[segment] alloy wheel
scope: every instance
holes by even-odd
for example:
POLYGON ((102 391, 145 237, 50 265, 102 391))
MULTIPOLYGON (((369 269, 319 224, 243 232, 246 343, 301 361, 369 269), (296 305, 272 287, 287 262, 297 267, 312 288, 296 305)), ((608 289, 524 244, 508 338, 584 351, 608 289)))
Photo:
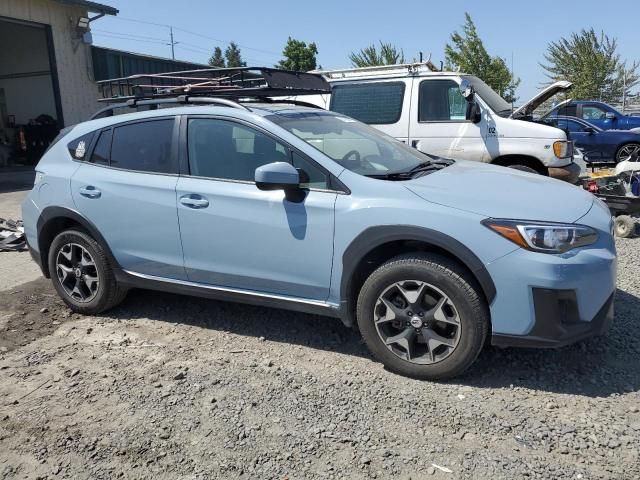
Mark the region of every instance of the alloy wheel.
POLYGON ((630 160, 634 157, 640 156, 640 144, 629 144, 620 148, 618 152, 617 157, 618 162, 624 161, 626 160, 630 160))
POLYGON ((85 303, 89 302, 96 296, 99 285, 99 277, 95 262, 93 258, 86 248, 76 243, 67 243, 58 252, 56 259, 56 273, 59 281, 66 294, 74 300, 78 302, 85 303))
POLYGON ((449 297, 437 287, 422 281, 408 280, 395 283, 384 290, 378 298, 374 310, 374 321, 378 335, 387 348, 397 356, 407 361, 418 364, 432 364, 440 362, 452 354, 459 342, 461 331, 461 326, 457 309, 449 297))

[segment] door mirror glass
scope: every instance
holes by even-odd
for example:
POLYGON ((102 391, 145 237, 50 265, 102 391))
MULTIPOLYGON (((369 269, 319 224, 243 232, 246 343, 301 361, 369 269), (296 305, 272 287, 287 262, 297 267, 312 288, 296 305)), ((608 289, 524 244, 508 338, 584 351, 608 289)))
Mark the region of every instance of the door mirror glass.
POLYGON ((474 95, 474 89, 471 83, 467 79, 463 79, 460 84, 459 87, 461 95, 468 101, 471 101, 474 95))
POLYGON ((255 171, 255 182, 257 187, 261 190, 289 190, 299 188, 300 180, 300 175, 297 169, 289 163, 283 162, 274 162, 258 167, 255 171))

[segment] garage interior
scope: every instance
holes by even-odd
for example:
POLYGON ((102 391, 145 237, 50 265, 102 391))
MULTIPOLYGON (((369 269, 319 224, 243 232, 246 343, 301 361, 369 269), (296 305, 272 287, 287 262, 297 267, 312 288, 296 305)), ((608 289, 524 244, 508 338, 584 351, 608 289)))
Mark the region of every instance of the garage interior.
POLYGON ((62 119, 59 92, 57 88, 57 80, 52 72, 53 65, 50 30, 48 26, 0 18, 0 45, 6 46, 0 52, 0 173, 11 171, 16 182, 24 182, 20 175, 15 175, 21 171, 30 172, 48 145, 59 131, 62 119))

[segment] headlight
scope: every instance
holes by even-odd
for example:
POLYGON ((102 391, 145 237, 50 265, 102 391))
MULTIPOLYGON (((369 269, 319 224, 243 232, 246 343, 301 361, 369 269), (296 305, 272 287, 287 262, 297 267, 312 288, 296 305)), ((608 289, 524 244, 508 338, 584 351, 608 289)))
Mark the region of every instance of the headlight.
POLYGON ((557 141, 553 143, 553 148, 555 156, 559 158, 570 158, 573 154, 573 143, 568 141, 557 141))
POLYGON ((481 221, 485 226, 523 248, 533 251, 545 253, 563 253, 572 249, 592 244, 597 240, 599 234, 593 229, 584 225, 549 223, 541 223, 525 221, 494 219, 488 219, 481 221))

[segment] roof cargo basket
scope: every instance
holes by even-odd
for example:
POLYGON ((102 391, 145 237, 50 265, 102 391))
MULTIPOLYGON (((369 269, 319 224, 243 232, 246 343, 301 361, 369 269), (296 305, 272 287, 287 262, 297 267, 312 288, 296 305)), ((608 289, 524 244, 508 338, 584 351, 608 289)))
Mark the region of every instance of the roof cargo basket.
POLYGON ((101 102, 123 102, 129 100, 134 101, 176 97, 181 95, 215 97, 222 97, 230 99, 282 96, 292 96, 330 93, 331 89, 329 84, 322 76, 317 74, 260 67, 243 67, 239 68, 211 68, 174 72, 151 74, 141 74, 128 77, 106 80, 97 82, 101 90, 101 102))

